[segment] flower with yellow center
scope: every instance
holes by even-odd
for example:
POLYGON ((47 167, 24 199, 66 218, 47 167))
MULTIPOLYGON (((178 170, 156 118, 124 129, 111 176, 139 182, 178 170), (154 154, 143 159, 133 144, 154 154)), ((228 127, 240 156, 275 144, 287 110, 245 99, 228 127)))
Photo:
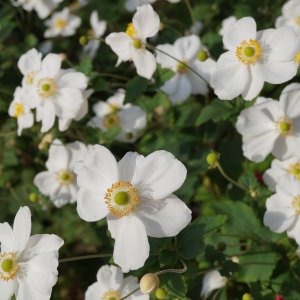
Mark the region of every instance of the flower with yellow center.
POLYGON ((131 23, 128 24, 128 25, 125 33, 130 37, 132 38, 132 44, 134 48, 138 49, 142 48, 143 45, 141 40, 138 37, 137 39, 137 34, 133 24, 131 23))
POLYGON ((120 300, 121 298, 120 292, 116 290, 111 290, 107 291, 102 295, 101 300, 120 300))
POLYGON ((14 117, 18 118, 19 117, 22 115, 23 115, 24 111, 24 106, 23 104, 19 102, 15 102, 14 107, 14 117))
POLYGON ((254 64, 256 62, 262 57, 262 50, 260 46, 258 41, 250 39, 248 42, 244 40, 236 49, 236 55, 240 62, 241 62, 246 65, 254 64))
POLYGON ((59 171, 57 176, 58 180, 61 183, 59 184, 65 185, 69 185, 73 183, 75 178, 74 175, 74 173, 70 171, 66 170, 63 170, 59 171))
POLYGON ((65 19, 59 18, 60 19, 56 19, 54 24, 55 28, 60 29, 62 29, 66 27, 67 23, 65 19))
POLYGON ((280 133, 281 137, 286 137, 293 134, 293 125, 292 121, 291 121, 286 117, 282 118, 280 118, 276 123, 277 128, 280 133))
POLYGON ((119 126, 120 124, 120 119, 117 113, 111 113, 104 117, 103 122, 103 127, 109 129, 113 127, 119 126))
POLYGON ((37 91, 38 95, 42 98, 47 98, 52 96, 56 93, 57 89, 57 86, 55 81, 51 78, 43 78, 39 80, 37 86, 37 91))
POLYGON ((300 180, 300 163, 295 163, 291 164, 288 168, 288 173, 293 175, 296 179, 300 180))
POLYGON ((178 61, 177 66, 177 73, 182 74, 184 74, 188 72, 188 68, 186 63, 185 62, 181 62, 179 63, 178 61))
POLYGON ((8 281, 15 278, 16 275, 18 271, 18 265, 16 257, 16 253, 13 252, 9 253, 3 252, 5 253, 0 253, 0 280, 8 281))

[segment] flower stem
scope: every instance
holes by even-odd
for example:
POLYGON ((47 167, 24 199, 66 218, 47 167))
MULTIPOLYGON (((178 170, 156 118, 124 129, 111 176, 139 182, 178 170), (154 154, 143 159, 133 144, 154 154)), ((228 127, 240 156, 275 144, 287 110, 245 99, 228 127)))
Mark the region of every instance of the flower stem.
POLYGON ((218 161, 216 164, 216 166, 220 172, 223 177, 231 183, 240 189, 246 192, 247 194, 248 192, 248 190, 246 189, 228 175, 227 175, 219 163, 218 161))
POLYGON ((141 289, 139 288, 135 289, 135 290, 131 292, 127 295, 121 298, 120 300, 123 300, 127 298, 135 293, 139 290, 141 289))
POLYGON ((187 7, 189 13, 193 24, 197 23, 196 22, 196 21, 193 14, 193 10, 191 5, 190 0, 185 0, 185 3, 187 7))
POLYGON ((184 273, 187 271, 187 267, 184 261, 180 259, 181 263, 182 263, 183 267, 182 269, 168 269, 159 271, 155 273, 157 276, 168 273, 175 273, 179 274, 184 273))
POLYGON ((59 260, 60 263, 70 262, 84 260, 98 258, 107 257, 111 257, 112 255, 113 254, 105 253, 104 254, 100 254, 88 255, 74 257, 68 258, 64 258, 59 260))

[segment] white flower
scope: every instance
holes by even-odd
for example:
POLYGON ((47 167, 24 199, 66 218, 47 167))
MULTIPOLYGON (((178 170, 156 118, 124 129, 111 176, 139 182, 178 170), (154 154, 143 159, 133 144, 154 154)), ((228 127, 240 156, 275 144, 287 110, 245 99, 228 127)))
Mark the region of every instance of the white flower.
POLYGON ((80 17, 71 14, 69 9, 65 7, 62 11, 54 13, 50 19, 45 21, 45 23, 48 28, 43 35, 47 38, 59 36, 61 36, 65 37, 74 35, 76 33, 76 29, 80 26, 81 22, 81 21, 80 17))
POLYGON ((300 181, 296 179, 291 175, 287 175, 282 177, 276 187, 276 193, 267 199, 266 206, 267 210, 264 216, 264 222, 265 226, 269 227, 271 231, 278 233, 287 232, 288 236, 296 240, 297 244, 300 245, 300 181))
POLYGON ((120 265, 124 272, 141 268, 144 264, 149 255, 149 245, 147 236, 159 238, 175 236, 191 221, 191 211, 181 200, 172 193, 181 187, 186 177, 186 167, 170 153, 166 151, 157 151, 145 157, 137 153, 129 152, 118 162, 107 148, 96 144, 90 150, 83 161, 78 163, 75 168, 78 184, 80 188, 77 201, 77 210, 80 217, 86 221, 93 222, 107 217, 109 231, 115 240, 113 257, 116 264, 120 265))
POLYGON ((15 117, 17 119, 18 129, 18 133, 19 137, 22 133, 22 130, 27 128, 31 128, 33 126, 34 122, 34 118, 33 114, 30 109, 23 101, 24 96, 23 95, 24 91, 19 87, 17 87, 14 93, 14 98, 9 107, 9 108, 8 112, 11 117, 15 117))
POLYGON ((275 26, 278 28, 284 26, 291 26, 296 32, 299 38, 300 38, 300 4, 299 0, 289 0, 283 5, 282 10, 282 16, 279 16, 276 20, 275 26))
POLYGON ((14 294, 17 300, 34 299, 49 300, 52 292, 52 287, 56 284, 58 272, 57 270, 58 264, 58 250, 63 244, 63 240, 57 236, 52 234, 39 234, 31 236, 31 214, 28 207, 21 207, 15 217, 13 228, 7 223, 0 223, 0 241, 1 245, 0 260, 0 290, 1 300, 10 300, 14 294))
POLYGON ((221 55, 217 62, 217 67, 212 82, 216 95, 223 100, 231 100, 241 94, 245 100, 251 100, 257 96, 263 88, 264 82, 275 84, 279 84, 288 81, 296 75, 297 70, 297 66, 294 62, 294 58, 296 54, 300 49, 300 43, 294 31, 291 27, 282 27, 278 29, 269 29, 257 32, 256 29, 256 24, 253 18, 246 17, 237 21, 227 29, 223 37, 223 41, 225 48, 229 50, 221 55))
POLYGON ((35 10, 40 18, 44 19, 49 16, 52 12, 63 0, 11 0, 11 3, 16 6, 22 6, 23 10, 30 11, 35 10))
POLYGON ((143 110, 138 106, 132 105, 128 103, 124 105, 123 103, 125 99, 125 90, 119 89, 115 94, 106 101, 108 102, 100 101, 94 105, 93 110, 96 116, 92 118, 88 125, 99 128, 104 131, 106 131, 110 128, 118 126, 120 129, 120 131, 116 138, 116 140, 124 142, 134 142, 139 136, 142 130, 146 127, 147 123, 147 116, 144 110, 143 110))
POLYGON ((33 85, 31 92, 27 99, 31 106, 36 107, 37 121, 42 121, 42 126, 41 131, 46 132, 53 127, 56 115, 59 119, 66 120, 75 119, 82 108, 82 106, 85 101, 83 93, 84 89, 86 89, 88 79, 83 73, 77 72, 71 69, 67 70, 61 70, 61 59, 60 55, 53 54, 49 54, 43 59, 41 69, 34 77, 33 85))
POLYGON ((259 162, 264 160, 268 154, 272 153, 277 158, 281 160, 286 159, 292 156, 299 156, 300 138, 300 107, 299 103, 300 91, 300 84, 296 83, 292 83, 283 90, 279 101, 266 98, 258 98, 255 105, 242 111, 238 119, 236 126, 238 131, 243 137, 243 151, 245 156, 252 161, 259 162))
POLYGON ((167 44, 157 46, 157 62, 164 68, 168 68, 174 71, 176 74, 161 87, 161 90, 168 94, 171 102, 175 104, 180 103, 187 99, 192 94, 197 94, 206 95, 208 92, 208 87, 206 82, 184 65, 185 64, 192 68, 202 77, 209 82, 212 74, 215 69, 215 62, 209 58, 205 62, 200 62, 197 56, 200 50, 206 51, 206 49, 201 43, 200 39, 195 34, 177 39, 173 45, 167 44), (159 50, 163 51, 183 62, 184 64, 180 63, 174 59, 159 51, 159 50))
POLYGON ((75 142, 63 145, 61 141, 56 139, 53 142, 49 150, 49 157, 46 163, 47 171, 44 171, 36 175, 34 179, 34 183, 43 194, 49 196, 51 200, 56 207, 60 207, 68 203, 72 203, 76 202, 78 191, 78 186, 76 182, 76 176, 74 172, 74 167, 76 163, 84 158, 88 150, 87 146, 80 142, 75 142))
POLYGON ((218 270, 212 270, 208 272, 204 276, 202 284, 202 288, 200 296, 204 298, 205 299, 207 299, 210 293, 215 290, 218 289, 222 288, 226 285, 227 279, 226 277, 221 276, 218 270))
POLYGON ((145 48, 146 39, 155 36, 159 30, 160 20, 158 15, 149 4, 145 4, 145 5, 138 7, 137 11, 133 17, 132 22, 128 26, 126 32, 112 33, 106 37, 106 42, 118 56, 117 66, 122 62, 132 60, 136 66, 137 72, 139 75, 149 79, 151 78, 156 69, 156 62, 153 54, 145 48))
MULTIPOLYGON (((98 299, 107 300, 113 299, 115 300, 119 300, 139 288, 139 284, 137 278, 132 276, 124 277, 122 272, 120 268, 112 265, 103 265, 99 270, 97 274, 97 282, 96 282, 89 286, 85 295, 85 300, 100 300, 98 299)), ((139 290, 126 299, 131 300, 149 300, 149 295, 142 294, 139 290)))
POLYGON ((101 37, 105 33, 107 26, 107 22, 99 19, 97 11, 93 11, 90 18, 91 27, 92 27, 91 31, 89 31, 89 37, 96 38, 89 41, 89 43, 83 48, 84 54, 92 58, 94 58, 100 45, 100 40, 96 39, 101 37))
POLYGON ((285 175, 289 174, 293 175, 296 179, 300 180, 300 158, 298 157, 292 157, 283 161, 282 161, 275 159, 272 162, 271 168, 266 171, 263 176, 264 182, 267 184, 269 189, 274 192, 276 190, 276 186, 282 176, 287 176, 285 175))
POLYGON ((225 33, 227 29, 237 21, 237 18, 234 16, 230 16, 226 18, 222 21, 222 26, 220 30, 219 31, 219 35, 224 36, 225 33))

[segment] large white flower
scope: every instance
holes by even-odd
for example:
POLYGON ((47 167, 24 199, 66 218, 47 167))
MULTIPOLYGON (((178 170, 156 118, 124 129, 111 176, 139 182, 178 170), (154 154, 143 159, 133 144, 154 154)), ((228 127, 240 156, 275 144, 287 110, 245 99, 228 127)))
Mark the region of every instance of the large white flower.
POLYGON ((225 33, 227 29, 237 21, 237 18, 234 16, 230 16, 226 18, 222 21, 222 25, 220 30, 219 31, 219 35, 224 36, 225 33))
POLYGON ((223 288, 226 284, 227 280, 227 278, 222 276, 221 275, 218 270, 212 270, 208 272, 204 276, 202 284, 202 288, 200 296, 204 298, 205 299, 207 299, 211 292, 217 289, 223 288))
POLYGON ((300 4, 299 0, 289 0, 283 5, 282 10, 282 16, 278 17, 276 20, 275 26, 278 28, 284 26, 289 26, 293 27, 297 34, 300 39, 300 4))
POLYGON ((11 0, 11 3, 16 6, 22 6, 23 10, 30 11, 35 10, 40 18, 44 19, 49 16, 52 12, 63 0, 11 0))
POLYGON ((48 28, 43 35, 47 38, 59 36, 68 37, 66 36, 71 36, 75 34, 77 29, 80 25, 81 21, 80 17, 71 14, 69 9, 65 7, 62 11, 54 13, 50 19, 45 21, 45 23, 48 28))
POLYGON ((9 107, 9 108, 8 112, 11 117, 15 117, 17 119, 18 129, 18 133, 19 137, 22 134, 22 130, 27 128, 31 128, 33 126, 34 122, 34 118, 33 114, 28 106, 24 103, 23 98, 24 100, 24 94, 23 96, 24 90, 21 89, 23 88, 17 87, 14 93, 14 98, 9 107))
POLYGON ((157 151, 145 157, 137 153, 129 152, 118 162, 107 148, 96 144, 91 149, 84 160, 78 163, 75 168, 78 184, 80 188, 77 201, 77 210, 80 217, 86 221, 91 222, 107 217, 108 227, 115 242, 113 257, 116 264, 120 265, 124 272, 141 268, 144 264, 149 255, 149 245, 147 236, 159 238, 175 236, 191 221, 191 212, 185 204, 172 193, 181 187, 186 177, 186 167, 170 153, 166 151, 157 151))
POLYGON ((28 207, 21 207, 15 217, 13 228, 7 223, 0 223, 0 241, 1 245, 0 260, 0 290, 1 300, 10 300, 14 294, 17 300, 33 299, 46 300, 50 299, 53 287, 57 281, 58 253, 59 248, 63 245, 63 240, 57 236, 52 234, 39 234, 31 236, 31 214, 28 207))
POLYGON ((85 47, 84 45, 83 51, 84 55, 86 55, 92 58, 94 58, 100 45, 100 41, 99 38, 102 37, 106 30, 107 26, 107 22, 99 19, 97 11, 93 11, 90 18, 91 29, 88 33, 89 37, 94 38, 89 41, 89 42, 85 47))
POLYGON ((192 94, 197 94, 206 95, 208 92, 208 85, 202 78, 209 82, 214 71, 216 63, 210 58, 201 63, 197 57, 199 51, 207 51, 206 47, 202 45, 200 39, 195 34, 177 39, 173 45, 169 44, 159 45, 157 53, 157 61, 162 67, 172 69, 176 74, 160 88, 168 95, 173 104, 180 103, 187 99, 192 94), (180 63, 174 59, 159 51, 159 50, 163 51, 184 63, 185 64, 180 63), (186 67, 187 65, 196 71, 199 75, 196 74, 186 67))
MULTIPOLYGON (((99 270, 97 274, 97 281, 88 287, 85 296, 85 300, 112 300, 119 300, 124 297, 128 295, 139 287, 138 278, 131 276, 125 278, 120 268, 116 266, 103 265, 99 270)), ((149 300, 149 295, 142 294, 139 290, 125 299, 132 300, 149 300)))
POLYGON ((88 150, 87 146, 80 142, 75 142, 63 145, 61 141, 56 139, 53 142, 49 150, 49 157, 46 163, 47 171, 44 171, 36 175, 34 179, 34 183, 42 193, 50 197, 51 200, 56 207, 60 207, 68 203, 72 203, 76 202, 78 191, 78 186, 76 180, 76 176, 74 172, 74 168, 75 164, 84 158, 88 150))
POLYGON ((118 56, 118 60, 117 65, 123 62, 132 60, 136 66, 137 72, 140 76, 150 79, 156 69, 156 63, 154 55, 146 49, 146 39, 156 35, 159 29, 160 24, 160 20, 158 15, 149 4, 145 4, 145 5, 138 7, 137 11, 133 17, 132 22, 128 26, 126 32, 112 33, 106 37, 106 42, 118 56))
POLYGON ((287 176, 285 175, 292 174, 296 179, 300 180, 300 158, 298 157, 292 157, 290 158, 282 161, 275 159, 272 162, 271 168, 266 171, 263 176, 263 180, 268 186, 271 191, 275 191, 277 183, 278 183, 282 176, 287 176))
POLYGON ((299 156, 300 138, 300 108, 299 104, 300 90, 300 84, 296 83, 292 83, 283 90, 279 101, 265 98, 258 98, 255 105, 242 111, 238 119, 236 126, 238 131, 243 137, 243 150, 244 154, 247 158, 256 162, 263 161, 270 152, 277 158, 281 160, 286 159, 292 156, 299 156))
POLYGON ((296 179, 291 175, 287 175, 282 177, 276 187, 276 193, 267 199, 266 206, 267 210, 264 216, 264 222, 265 226, 269 227, 271 231, 278 233, 287 232, 288 236, 296 240, 299 246, 300 244, 300 181, 296 179))
POLYGON ((115 94, 106 101, 108 102, 100 101, 94 105, 93 110, 96 116, 91 119, 88 125, 99 128, 104 131, 106 131, 113 127, 119 127, 120 131, 116 138, 116 140, 124 142, 134 142, 140 135, 140 134, 147 124, 147 116, 145 111, 138 106, 133 105, 129 103, 124 105, 125 96, 125 92, 123 89, 119 89, 115 94))
POLYGON ((246 17, 237 21, 227 29, 223 37, 223 42, 225 47, 228 51, 221 55, 217 62, 217 67, 212 82, 216 95, 223 100, 230 100, 240 95, 246 100, 250 100, 256 97, 262 89, 265 82, 275 84, 279 84, 288 81, 296 75, 297 70, 297 66, 294 62, 294 58, 296 54, 300 49, 300 42, 292 28, 287 26, 276 29, 269 29, 257 32, 256 29, 256 24, 253 18, 246 17))

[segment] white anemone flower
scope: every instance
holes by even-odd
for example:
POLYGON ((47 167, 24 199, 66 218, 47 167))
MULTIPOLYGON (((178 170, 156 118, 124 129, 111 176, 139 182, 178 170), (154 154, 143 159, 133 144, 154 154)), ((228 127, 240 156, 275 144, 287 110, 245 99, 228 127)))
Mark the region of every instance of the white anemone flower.
POLYGON ((276 29, 269 29, 257 32, 256 28, 256 24, 253 18, 246 17, 237 21, 227 29, 223 37, 223 42, 225 47, 228 51, 221 55, 218 60, 216 70, 212 80, 212 85, 217 96, 223 100, 231 100, 240 95, 246 100, 252 100, 259 94, 262 89, 265 81, 272 84, 280 84, 289 80, 295 76, 297 72, 297 66, 294 62, 295 56, 300 49, 300 42, 295 32, 292 28, 287 26, 276 29))
POLYGON ((71 14, 69 8, 64 8, 62 11, 54 13, 49 20, 46 20, 45 24, 48 28, 45 32, 44 34, 45 38, 49 38, 59 36, 65 37, 74 35, 75 34, 77 29, 80 25, 81 21, 80 17, 71 14))
POLYGON ((37 117, 37 121, 42 121, 42 126, 41 131, 46 132, 53 127, 56 115, 59 119, 68 120, 76 118, 85 100, 84 99, 83 91, 86 89, 88 80, 84 74, 73 70, 61 70, 61 59, 60 55, 53 54, 49 54, 43 59, 41 69, 35 76, 32 90, 26 101, 27 101, 34 107, 36 107, 37 117))
POLYGON ((267 199, 266 206, 267 211, 265 212, 264 219, 264 225, 270 228, 270 230, 277 233, 281 233, 286 231, 289 237, 295 239, 298 245, 300 245, 300 181, 296 179, 291 175, 287 175, 282 177, 276 187, 276 193, 267 199))
POLYGON ((31 214, 28 207, 21 207, 15 217, 13 227, 6 223, 0 223, 0 241, 1 245, 0 260, 0 290, 1 300, 10 300, 14 294, 17 300, 34 299, 49 300, 51 296, 53 286, 56 284, 58 273, 57 269, 58 265, 58 251, 64 242, 60 237, 52 234, 39 234, 31 236, 31 214))
POLYGON ((11 0, 11 3, 16 6, 22 6, 23 9, 27 11, 31 11, 35 10, 40 18, 44 19, 50 15, 63 0, 11 0))
POLYGON ((238 119, 236 126, 238 131, 243 137, 243 150, 245 157, 256 162, 260 162, 264 160, 268 154, 272 153, 277 159, 283 160, 293 156, 299 156, 300 138, 300 108, 299 104, 300 90, 300 83, 292 83, 283 90, 279 101, 266 98, 258 98, 255 105, 242 111, 238 119))
POLYGON ((87 146, 80 142, 75 142, 63 145, 61 141, 57 139, 55 139, 49 149, 49 157, 46 163, 47 171, 44 171, 36 175, 34 179, 34 183, 43 194, 50 197, 51 200, 56 207, 61 207, 69 203, 75 203, 78 192, 78 186, 76 180, 76 176, 74 172, 74 168, 75 164, 84 158, 88 150, 87 146))
POLYGON ((202 288, 201 292, 200 297, 204 297, 202 298, 207 299, 211 292, 217 289, 221 289, 222 288, 226 285, 227 281, 227 278, 222 276, 221 275, 218 270, 212 270, 208 272, 204 276, 202 284, 202 288))
POLYGON ((219 31, 219 35, 224 36, 225 33, 227 29, 237 21, 237 18, 234 16, 230 16, 226 18, 222 21, 222 25, 220 30, 219 31))
POLYGON ((96 145, 91 148, 83 161, 78 163, 75 168, 78 184, 80 188, 77 201, 77 210, 80 217, 85 221, 94 222, 106 217, 110 233, 115 240, 113 256, 114 262, 120 266, 124 272, 141 268, 149 256, 149 245, 147 236, 158 238, 175 236, 191 222, 191 211, 173 192, 180 188, 186 177, 186 167, 170 153, 166 151, 157 151, 145 157, 137 153, 129 152, 118 162, 108 149, 100 145, 96 145))
POLYGON ((132 60, 137 70, 138 75, 142 76, 148 79, 151 78, 156 69, 156 61, 154 55, 146 49, 146 39, 155 36, 159 30, 160 20, 158 15, 149 4, 146 4, 137 8, 137 11, 134 15, 132 21, 128 26, 126 32, 112 33, 106 37, 106 42, 118 56, 118 60, 117 65, 123 62, 132 60))
POLYGON ((269 189, 274 192, 276 190, 276 186, 282 176, 285 176, 289 174, 293 175, 296 179, 300 181, 300 158, 295 156, 288 159, 282 161, 275 159, 272 161, 271 168, 266 171, 263 176, 263 181, 267 184, 269 189))
MULTIPOLYGON (((138 288, 139 288, 139 283, 137 277, 129 276, 125 278, 120 268, 116 266, 103 265, 98 271, 97 276, 97 281, 89 286, 85 294, 85 300, 100 300, 98 299, 109 300, 111 299, 116 300, 120 300, 121 298, 125 297, 138 288)), ((127 298, 125 299, 132 300, 149 300, 149 295, 142 294, 141 291, 137 291, 127 298)))
POLYGON ((34 122, 34 118, 33 114, 28 106, 24 103, 22 99, 24 98, 23 94, 24 92, 21 87, 17 87, 14 93, 14 98, 9 107, 9 108, 8 112, 10 116, 16 118, 17 120, 18 127, 18 131, 17 132, 19 136, 22 134, 23 129, 31 128, 33 126, 34 122))
POLYGON ((276 20, 275 26, 278 28, 284 26, 291 26, 296 32, 299 38, 300 38, 300 4, 299 0, 289 0, 283 5, 282 10, 282 16, 279 16, 276 20))
POLYGON ((215 69, 216 64, 212 59, 208 58, 204 62, 200 62, 197 56, 200 51, 207 51, 206 47, 202 45, 200 39, 195 35, 192 35, 180 38, 175 41, 174 45, 166 44, 157 46, 158 49, 156 58, 158 63, 164 68, 168 68, 174 71, 175 75, 162 86, 161 90, 165 92, 169 97, 172 103, 175 104, 185 101, 191 94, 195 95, 196 94, 206 95, 208 92, 208 86, 206 82, 210 82, 211 77, 215 69), (159 50, 167 53, 184 63, 181 63, 161 52, 159 50), (195 74, 194 72, 187 68, 188 66, 200 75, 195 74))
POLYGON ((103 36, 106 30, 107 26, 107 22, 99 19, 97 11, 93 11, 90 18, 91 29, 88 33, 88 37, 92 38, 88 43, 88 44, 83 47, 83 51, 84 55, 93 58, 95 57, 98 49, 100 45, 100 41, 99 38, 103 36))
POLYGON ((98 128, 104 131, 104 132, 113 127, 119 127, 120 131, 116 138, 116 140, 123 142, 134 142, 140 135, 140 134, 147 124, 147 116, 145 111, 138 106, 130 104, 124 104, 125 96, 125 92, 123 89, 119 89, 115 94, 106 101, 108 102, 100 101, 94 105, 93 110, 96 116, 91 119, 88 125, 98 128))

